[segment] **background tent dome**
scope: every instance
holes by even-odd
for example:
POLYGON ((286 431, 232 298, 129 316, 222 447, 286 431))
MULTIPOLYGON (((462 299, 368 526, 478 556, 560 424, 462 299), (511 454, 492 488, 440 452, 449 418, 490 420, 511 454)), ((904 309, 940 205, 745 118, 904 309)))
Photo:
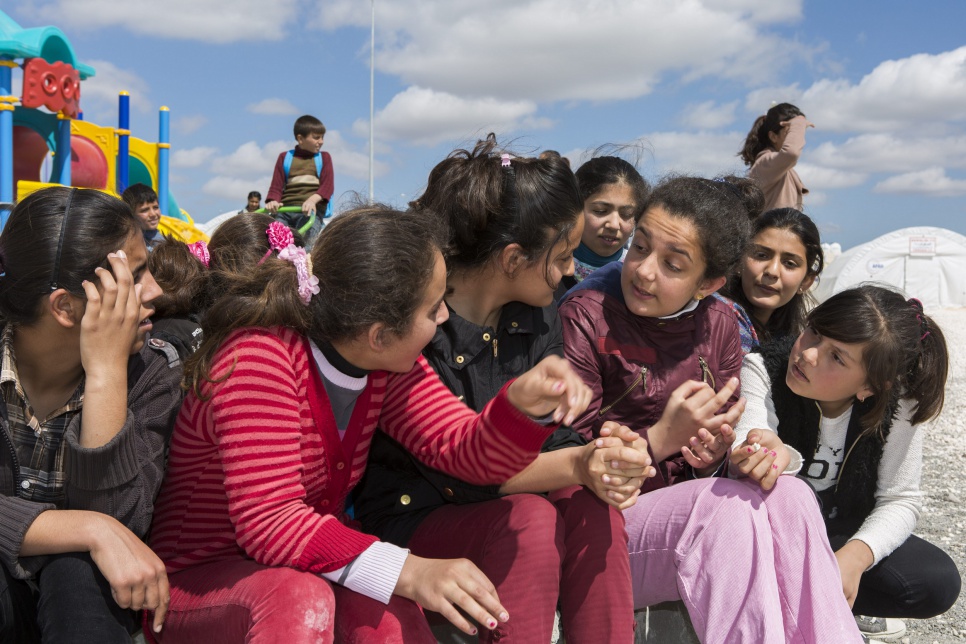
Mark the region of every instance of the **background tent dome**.
POLYGON ((845 251, 824 270, 814 295, 820 302, 841 291, 864 282, 878 282, 900 289, 910 297, 918 297, 926 307, 966 307, 966 236, 947 229, 934 227, 910 227, 888 233, 871 241, 845 251))

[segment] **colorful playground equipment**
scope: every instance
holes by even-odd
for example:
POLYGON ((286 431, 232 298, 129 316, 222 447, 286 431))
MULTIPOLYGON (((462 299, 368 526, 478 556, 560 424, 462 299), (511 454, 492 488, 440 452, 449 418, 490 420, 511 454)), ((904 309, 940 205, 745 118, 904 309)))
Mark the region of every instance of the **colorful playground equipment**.
POLYGON ((45 186, 58 184, 101 190, 118 196, 128 185, 141 182, 157 190, 162 217, 160 231, 190 243, 208 237, 196 227, 189 214, 179 207, 169 188, 169 111, 166 106, 159 109, 159 141, 154 143, 130 136, 129 97, 126 91, 119 94, 118 127, 107 127, 84 121, 80 106, 82 81, 95 75, 94 68, 79 62, 64 33, 54 26, 25 29, 0 10, 0 230, 5 223, 13 202, 45 186), (23 90, 20 99, 12 94, 13 69, 23 69, 23 90), (52 158, 48 182, 41 181, 42 168, 49 154, 52 158))

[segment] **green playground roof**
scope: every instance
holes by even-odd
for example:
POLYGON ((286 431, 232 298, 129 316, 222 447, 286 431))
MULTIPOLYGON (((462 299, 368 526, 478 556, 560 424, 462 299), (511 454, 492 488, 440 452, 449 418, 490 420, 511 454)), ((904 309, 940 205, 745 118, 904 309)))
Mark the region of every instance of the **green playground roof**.
POLYGON ((61 30, 53 26, 24 29, 4 12, 0 9, 0 59, 4 58, 12 60, 38 57, 52 63, 59 61, 68 63, 78 70, 82 80, 94 76, 95 72, 93 67, 79 62, 69 41, 61 30))

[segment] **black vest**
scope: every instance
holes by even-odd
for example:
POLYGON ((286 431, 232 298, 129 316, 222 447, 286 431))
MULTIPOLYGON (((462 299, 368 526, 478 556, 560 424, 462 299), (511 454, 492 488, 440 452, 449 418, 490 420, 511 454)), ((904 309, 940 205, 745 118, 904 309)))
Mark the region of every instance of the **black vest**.
MULTIPOLYGON (((871 409, 872 401, 855 402, 852 407, 845 443, 845 456, 835 485, 819 494, 827 524, 835 523, 838 528, 855 530, 874 508, 879 465, 883 449, 898 409, 898 396, 893 396, 886 410, 884 421, 877 431, 863 433, 861 418, 871 409)), ((787 366, 790 353, 796 337, 791 336, 754 350, 762 354, 771 385, 772 397, 779 423, 777 431, 782 441, 798 450, 803 457, 802 471, 806 471, 814 461, 820 429, 821 411, 815 401, 804 398, 792 392, 786 383, 787 366)))

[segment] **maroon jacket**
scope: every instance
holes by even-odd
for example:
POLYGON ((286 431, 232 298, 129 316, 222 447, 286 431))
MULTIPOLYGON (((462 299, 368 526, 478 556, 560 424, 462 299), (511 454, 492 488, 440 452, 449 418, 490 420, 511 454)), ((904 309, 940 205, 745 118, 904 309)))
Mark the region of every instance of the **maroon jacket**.
MULTIPOLYGON (((671 319, 648 318, 635 315, 626 308, 620 285, 621 263, 615 262, 595 272, 567 294, 560 307, 559 313, 563 327, 565 354, 572 366, 595 394, 586 412, 574 424, 575 429, 588 438, 598 435, 601 425, 608 420, 619 422, 646 436, 646 431, 660 419, 670 394, 687 380, 704 381, 717 391, 730 377, 739 376, 743 356, 736 318, 730 308, 716 298, 706 298, 692 311, 671 319)), ((644 492, 674 484, 685 475, 686 460, 679 454, 659 464, 657 476, 647 480, 642 488, 644 492)), ((740 391, 736 391, 725 407, 737 402, 740 391)))

